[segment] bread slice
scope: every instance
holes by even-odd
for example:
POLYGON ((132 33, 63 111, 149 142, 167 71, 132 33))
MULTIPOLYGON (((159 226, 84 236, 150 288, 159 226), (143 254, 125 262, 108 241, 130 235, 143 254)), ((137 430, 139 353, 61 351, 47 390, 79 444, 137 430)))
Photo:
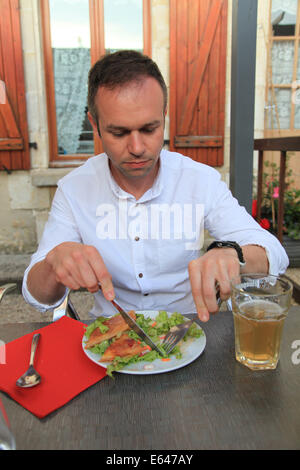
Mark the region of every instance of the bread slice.
MULTIPOLYGON (((109 328, 105 333, 101 333, 99 326, 92 332, 88 341, 86 342, 85 349, 88 349, 106 340, 110 339, 119 334, 130 329, 130 328, 120 314, 117 314, 102 323, 109 328)), ((136 317, 135 312, 133 310, 128 312, 128 313, 135 321, 136 317)))
POLYGON ((100 360, 100 362, 109 362, 113 361, 116 356, 123 357, 131 357, 135 355, 140 354, 144 351, 145 347, 139 342, 134 339, 130 338, 127 333, 123 333, 120 337, 111 343, 105 351, 100 360))

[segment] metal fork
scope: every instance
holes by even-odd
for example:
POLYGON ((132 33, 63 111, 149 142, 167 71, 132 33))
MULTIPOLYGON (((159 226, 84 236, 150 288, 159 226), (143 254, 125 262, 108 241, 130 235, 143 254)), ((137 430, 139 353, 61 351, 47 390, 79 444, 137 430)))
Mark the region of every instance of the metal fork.
MULTIPOLYGON (((178 343, 184 336, 190 327, 193 322, 193 320, 189 320, 179 325, 173 326, 167 334, 162 343, 162 345, 167 354, 171 354, 170 353, 178 343)), ((220 297, 220 293, 218 284, 216 282, 216 294, 217 304, 219 308, 222 302, 222 301, 220 297)), ((232 309, 228 306, 228 302, 227 305, 230 311, 232 309)))
POLYGON ((162 345, 167 354, 171 354, 170 353, 178 343, 184 336, 192 324, 194 320, 189 320, 181 324, 173 326, 167 334, 162 343, 162 345))
POLYGON ((10 284, 7 284, 0 286, 0 302, 5 294, 14 289, 17 287, 17 284, 13 283, 8 283, 10 284))

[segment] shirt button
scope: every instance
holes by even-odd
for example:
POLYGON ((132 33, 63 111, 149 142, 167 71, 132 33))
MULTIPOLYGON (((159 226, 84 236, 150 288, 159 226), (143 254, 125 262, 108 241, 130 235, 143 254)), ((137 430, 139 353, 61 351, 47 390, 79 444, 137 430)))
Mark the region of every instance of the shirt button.
POLYGON ((139 241, 140 239, 137 235, 135 238, 135 241, 139 241))
POLYGON ((138 277, 139 276, 141 279, 143 277, 143 273, 139 273, 138 277))

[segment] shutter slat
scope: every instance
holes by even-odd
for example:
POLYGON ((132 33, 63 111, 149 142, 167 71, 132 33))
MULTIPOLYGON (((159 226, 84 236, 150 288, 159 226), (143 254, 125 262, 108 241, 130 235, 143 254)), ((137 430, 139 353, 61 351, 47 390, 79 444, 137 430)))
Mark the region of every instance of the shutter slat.
POLYGON ((176 148, 181 148, 179 147, 185 148, 189 147, 190 148, 200 147, 205 148, 209 148, 213 147, 214 148, 223 146, 223 136, 198 136, 194 135, 192 136, 175 136, 174 140, 174 144, 176 148))
POLYGON ((226 68, 227 12, 227 0, 170 0, 170 104, 169 108, 170 120, 170 151, 180 148, 182 152, 197 161, 214 166, 222 166, 224 158, 225 94, 226 68))

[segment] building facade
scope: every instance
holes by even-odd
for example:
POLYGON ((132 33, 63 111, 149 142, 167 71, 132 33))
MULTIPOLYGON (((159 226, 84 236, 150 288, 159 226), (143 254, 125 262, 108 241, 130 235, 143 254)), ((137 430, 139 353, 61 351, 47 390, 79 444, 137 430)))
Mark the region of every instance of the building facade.
MULTIPOLYGON (((64 96, 72 86, 65 77, 73 64, 74 76, 70 77, 72 82, 78 81, 76 104, 81 99, 79 91, 85 90, 87 74, 90 64, 106 51, 124 47, 142 49, 157 62, 163 74, 170 92, 170 100, 165 133, 165 145, 192 157, 216 167, 225 181, 229 183, 230 145, 230 96, 232 0, 192 0, 135 0, 129 1, 115 0, 116 11, 110 11, 106 0, 59 0, 3 0, 6 15, 10 15, 12 29, 17 27, 16 14, 20 22, 20 37, 23 62, 25 111, 16 116, 15 107, 16 129, 25 143, 27 154, 24 158, 24 168, 17 159, 21 149, 18 137, 13 135, 0 151, 0 253, 30 253, 34 251, 41 236, 49 211, 58 180, 90 155, 101 152, 101 144, 92 134, 84 118, 84 104, 78 109, 70 102, 64 101, 64 96), (110 19, 121 15, 123 6, 129 7, 134 9, 131 18, 139 11, 140 16, 134 19, 137 25, 129 28, 136 42, 125 39, 125 31, 120 43, 114 43, 113 29, 123 29, 110 19), (184 132, 186 148, 181 140, 184 123, 180 123, 181 114, 188 115, 188 106, 195 106, 196 100, 202 116, 210 115, 215 111, 217 117, 203 123, 200 118, 194 115, 189 129, 184 132), (62 13, 62 4, 69 8, 68 12, 69 27, 74 15, 74 30, 68 30, 60 42, 59 35, 65 20, 62 13), (193 69, 184 69, 183 63, 189 63, 192 68, 198 63, 201 85, 194 94, 189 92, 196 83, 192 76, 193 69), (185 73, 191 81, 185 90, 185 96, 180 98, 180 90, 185 73), (190 44, 186 59, 182 61, 182 36, 186 33, 184 47, 190 44), (81 7, 85 2, 85 9, 79 22, 74 12, 81 7), (22 134, 21 123, 27 125, 27 135, 22 134), (195 4, 197 8, 198 21, 193 23, 195 4), (207 70, 201 70, 202 60, 207 60, 207 70), (64 112, 68 107, 73 120, 64 112), (218 77, 218 81, 214 84, 211 77, 218 77), (76 64, 80 64, 82 68, 81 75, 76 64), (215 138, 205 140, 206 136, 215 138)), ((263 137, 266 133, 266 110, 269 105, 266 96, 267 79, 270 68, 270 28, 271 16, 277 8, 276 0, 258 0, 257 55, 255 121, 255 138, 263 137)), ((0 98, 2 110, 12 82, 0 76, 2 87, 0 98)), ((6 53, 5 25, 3 20, 0 26, 2 56, 6 53)), ((287 0, 292 11, 295 2, 287 0)), ((284 54, 284 43, 279 54, 284 54)), ((275 134, 281 130, 275 127, 275 134)), ((281 86, 279 91, 288 89, 281 86)), ((17 93, 22 97, 22 89, 17 93)))

